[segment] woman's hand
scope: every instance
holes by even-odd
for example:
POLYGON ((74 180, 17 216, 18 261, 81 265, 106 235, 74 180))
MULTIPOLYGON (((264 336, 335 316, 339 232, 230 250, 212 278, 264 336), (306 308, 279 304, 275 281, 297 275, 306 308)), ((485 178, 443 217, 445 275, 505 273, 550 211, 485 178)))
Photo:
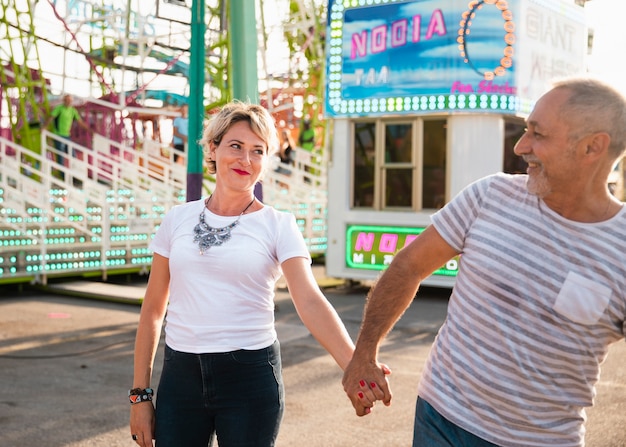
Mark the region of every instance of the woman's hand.
POLYGON ((391 405, 392 394, 390 388, 387 376, 391 374, 391 371, 387 365, 376 362, 361 362, 353 359, 345 370, 342 382, 344 389, 356 412, 357 416, 363 416, 369 414, 376 401, 381 400, 387 406, 391 405))
POLYGON ((130 429, 133 440, 141 447, 152 447, 153 445, 155 420, 155 412, 154 407, 151 401, 147 401, 131 405, 130 418, 130 429))

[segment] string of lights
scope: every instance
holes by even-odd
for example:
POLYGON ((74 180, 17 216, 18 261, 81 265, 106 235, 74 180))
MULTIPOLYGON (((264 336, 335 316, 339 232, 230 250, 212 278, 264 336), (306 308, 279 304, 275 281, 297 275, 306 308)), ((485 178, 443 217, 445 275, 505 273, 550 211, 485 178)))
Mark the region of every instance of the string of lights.
POLYGON ((506 70, 512 66, 514 50, 513 46, 515 42, 515 25, 513 21, 513 14, 508 8, 508 2, 505 0, 472 0, 468 5, 468 10, 463 12, 457 39, 459 51, 465 62, 475 71, 487 80, 492 80, 496 76, 503 76, 506 70), (476 12, 482 8, 484 4, 494 5, 497 8, 502 11, 502 17, 504 21, 503 27, 505 32, 504 39, 505 46, 503 50, 503 57, 499 60, 500 64, 492 70, 481 71, 473 64, 468 51, 468 36, 470 36, 472 23, 476 17, 476 12))

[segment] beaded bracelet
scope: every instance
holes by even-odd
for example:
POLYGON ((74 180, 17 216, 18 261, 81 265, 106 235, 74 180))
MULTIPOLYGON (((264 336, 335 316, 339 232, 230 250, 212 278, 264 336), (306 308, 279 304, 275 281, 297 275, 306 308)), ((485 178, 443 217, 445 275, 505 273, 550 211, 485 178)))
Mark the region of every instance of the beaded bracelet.
POLYGON ((151 388, 144 388, 146 389, 138 388, 133 389, 129 390, 128 394, 131 405, 147 401, 152 401, 153 396, 154 392, 151 388))

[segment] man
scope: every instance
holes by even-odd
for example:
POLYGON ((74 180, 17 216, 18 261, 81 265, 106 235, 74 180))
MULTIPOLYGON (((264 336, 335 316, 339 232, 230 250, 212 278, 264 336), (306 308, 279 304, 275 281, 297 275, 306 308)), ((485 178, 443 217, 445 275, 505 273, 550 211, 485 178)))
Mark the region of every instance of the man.
MULTIPOLYGON (((54 145, 57 150, 66 154, 68 153, 68 144, 63 140, 70 140, 72 126, 75 121, 88 132, 92 131, 87 124, 83 121, 75 107, 72 106, 73 101, 71 95, 67 94, 63 96, 63 103, 56 106, 53 110, 45 125, 46 129, 54 119, 55 124, 53 132, 63 139, 54 139, 54 145)), ((65 164, 65 158, 57 153, 57 162, 61 164, 65 164)))
MULTIPOLYGON (((174 148, 179 151, 184 152, 188 139, 188 106, 184 104, 181 108, 181 115, 176 117, 173 121, 173 141, 172 141, 174 148)), ((179 154, 175 153, 174 156, 174 162, 182 162, 183 160, 179 154)))
POLYGON ((626 142, 626 99, 612 88, 592 79, 571 79, 558 83, 537 102, 514 152, 528 163, 527 175, 493 175, 472 184, 432 217, 434 222, 415 241, 399 253, 371 291, 352 362, 345 371, 343 385, 358 415, 368 414, 376 399, 390 405, 392 394, 382 378, 377 356, 380 343, 412 301, 422 280, 452 257, 461 254, 459 273, 449 303, 447 318, 434 342, 418 388, 413 446, 583 446, 585 408, 592 405, 601 365, 610 344, 624 338, 626 309, 626 209, 609 191, 606 183, 611 169, 624 153, 626 142), (371 389, 369 383, 382 384, 371 389))
POLYGON ((315 130, 311 127, 311 123, 309 119, 305 119, 303 122, 303 128, 299 136, 298 141, 300 147, 310 152, 314 151, 315 145, 315 130))

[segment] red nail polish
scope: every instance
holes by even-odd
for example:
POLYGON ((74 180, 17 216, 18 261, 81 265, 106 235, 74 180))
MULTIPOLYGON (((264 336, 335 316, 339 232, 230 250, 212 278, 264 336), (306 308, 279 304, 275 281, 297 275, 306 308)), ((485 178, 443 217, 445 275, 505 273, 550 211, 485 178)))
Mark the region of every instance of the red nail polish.
POLYGON ((358 392, 358 397, 362 399, 364 396, 365 395, 361 392, 358 392))
POLYGON ((376 388, 376 384, 375 382, 371 382, 370 385, 371 388, 376 388))
POLYGON ((359 384, 360 384, 361 387, 364 387, 366 384, 364 380, 360 380, 359 384))

